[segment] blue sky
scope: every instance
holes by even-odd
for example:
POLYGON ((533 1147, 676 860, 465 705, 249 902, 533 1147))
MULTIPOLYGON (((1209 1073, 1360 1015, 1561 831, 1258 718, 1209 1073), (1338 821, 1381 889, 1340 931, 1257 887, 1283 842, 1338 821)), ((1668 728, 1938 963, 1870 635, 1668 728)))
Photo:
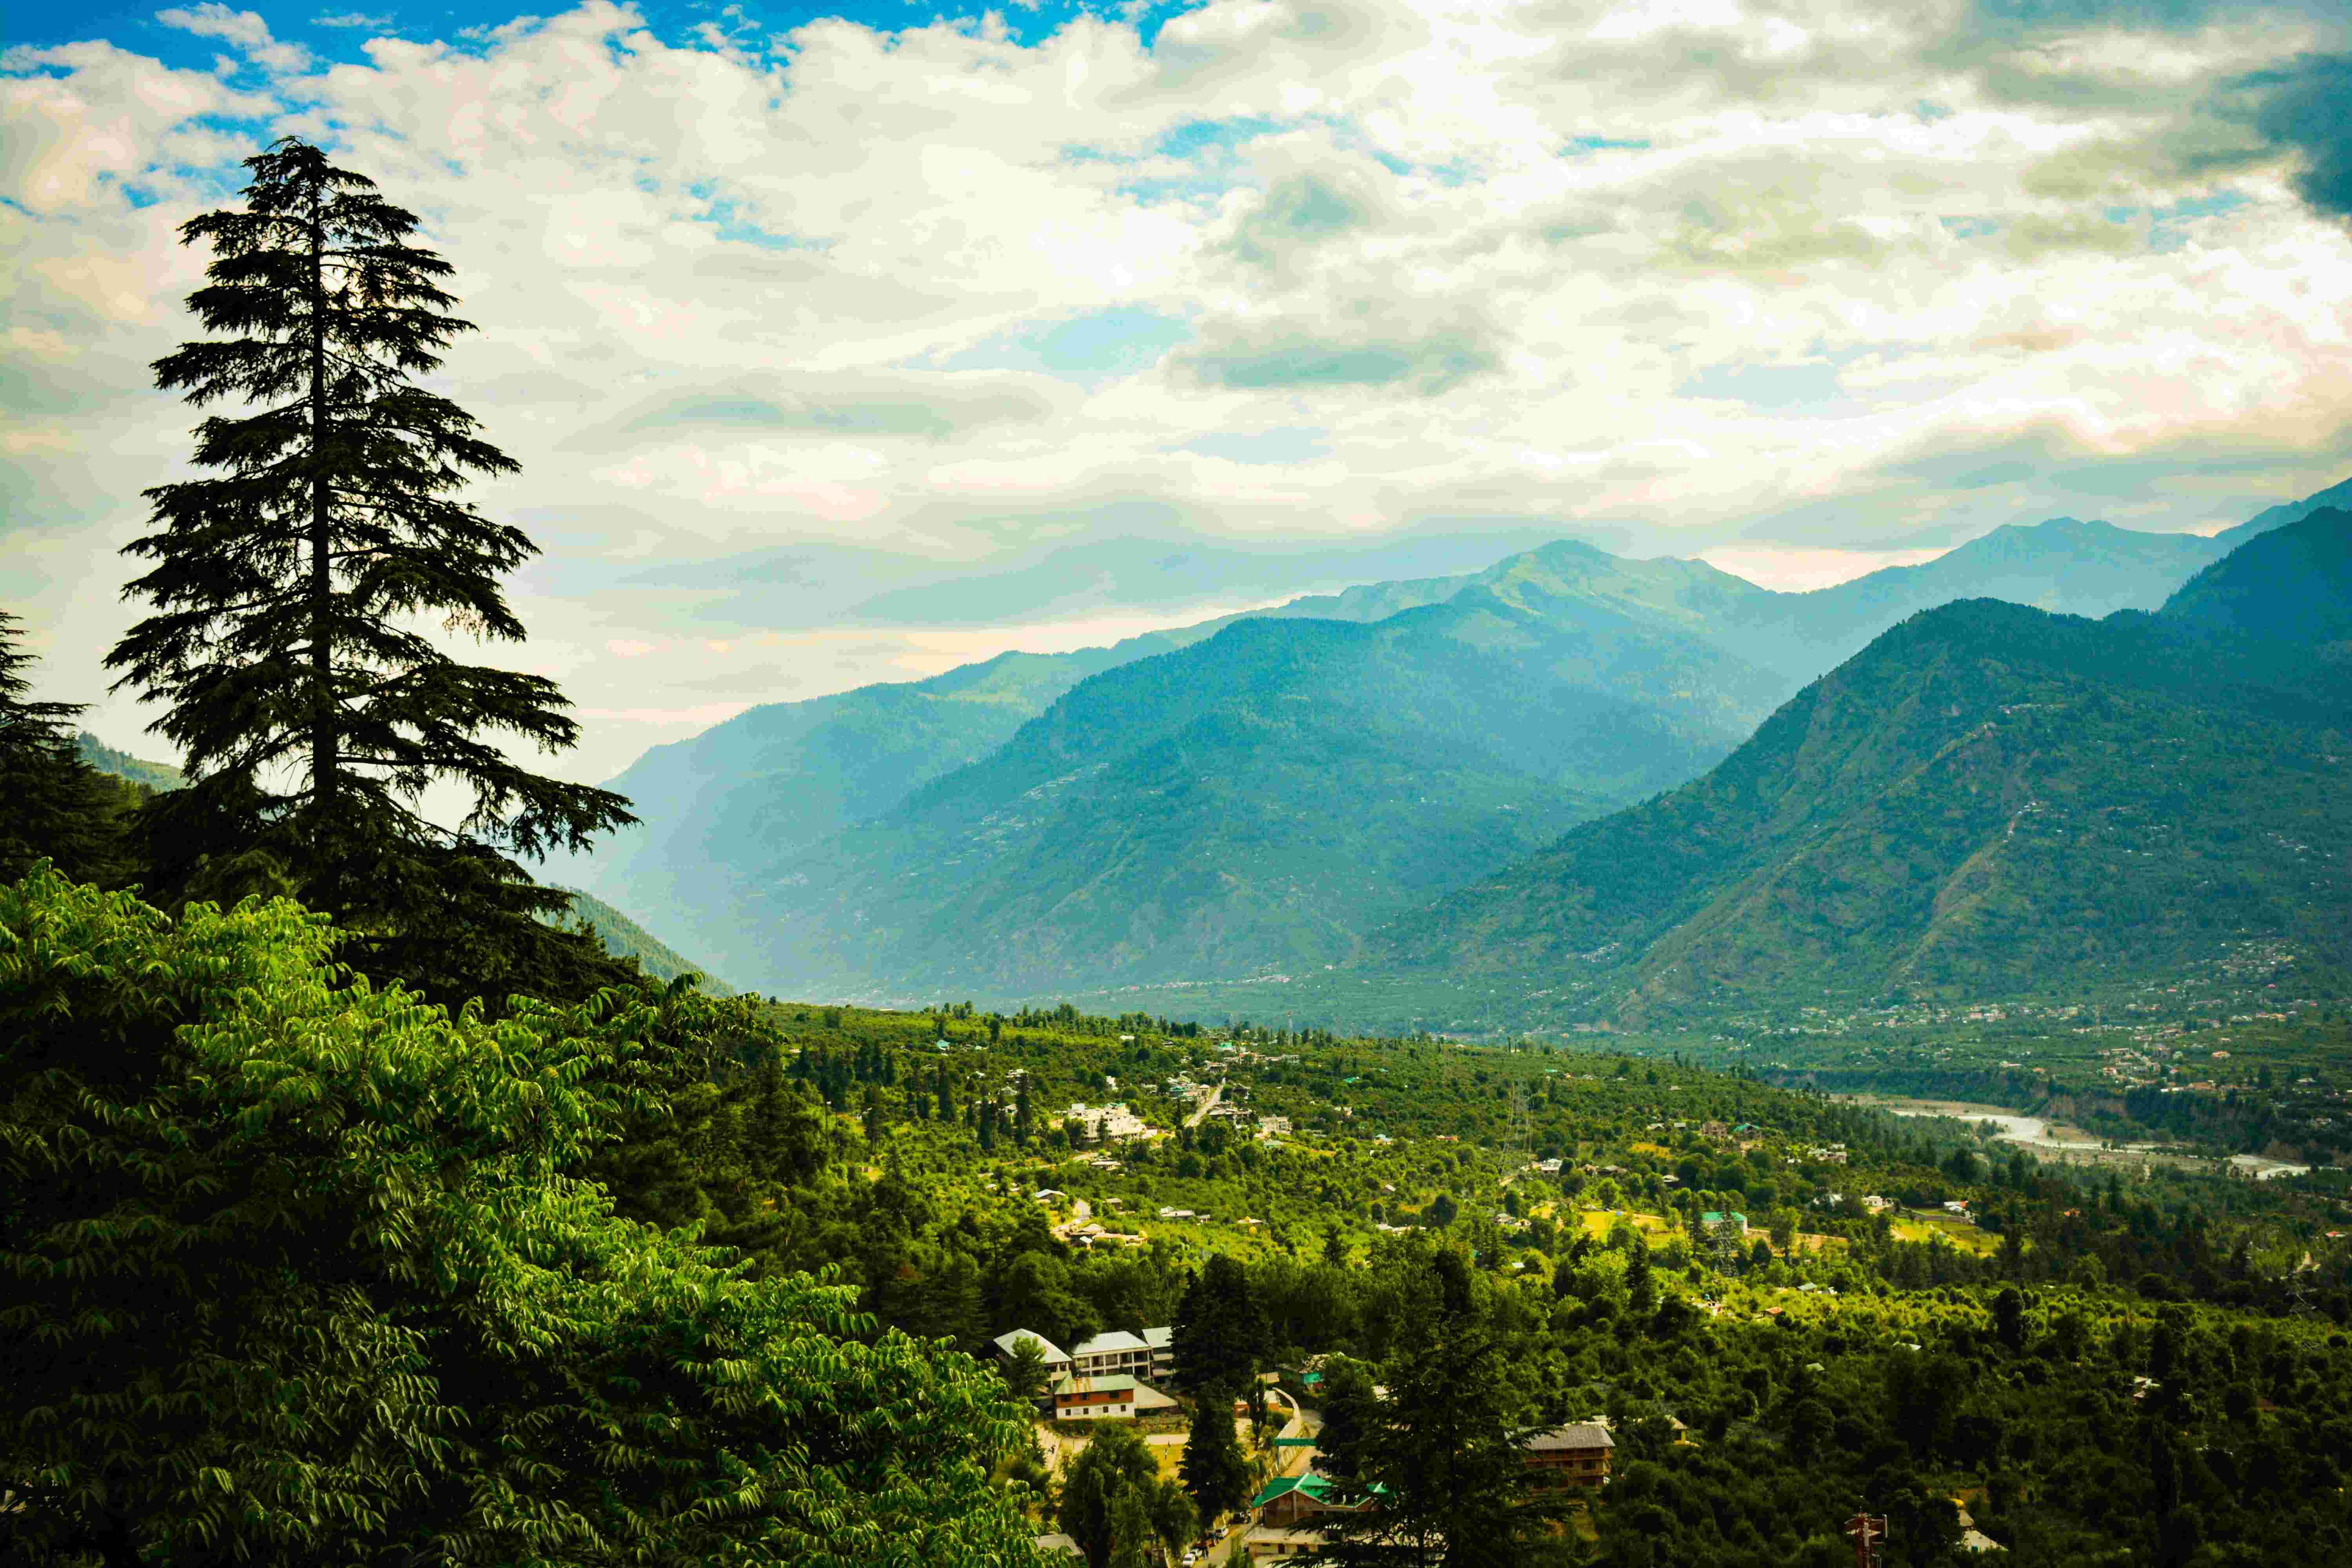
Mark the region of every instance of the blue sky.
MULTIPOLYGON (((138 490, 184 471, 194 413, 152 391, 148 364, 194 331, 182 303, 205 258, 173 243, 176 225, 236 191, 240 160, 277 133, 309 135, 420 214, 481 331, 459 343, 439 378, 524 468, 472 499, 530 527, 548 554, 516 582, 532 662, 580 700, 591 738, 566 767, 591 778, 745 705, 929 672, 1009 647, 1063 647, 1369 577, 1453 569, 1524 541, 1572 534, 1631 553, 1703 554, 1769 583, 1805 584, 1941 550, 2000 523, 2069 513, 2150 529, 2212 528, 2352 473, 2352 18, 2331 0, 1221 0, 1153 8, 614 5, 547 8, 269 5, 54 8, 13 17, 0 60, 0 586, 45 652, 44 695, 99 698, 98 658, 131 617, 116 550, 145 526, 138 490)), ((114 698, 93 723, 132 744, 144 717, 114 698)))

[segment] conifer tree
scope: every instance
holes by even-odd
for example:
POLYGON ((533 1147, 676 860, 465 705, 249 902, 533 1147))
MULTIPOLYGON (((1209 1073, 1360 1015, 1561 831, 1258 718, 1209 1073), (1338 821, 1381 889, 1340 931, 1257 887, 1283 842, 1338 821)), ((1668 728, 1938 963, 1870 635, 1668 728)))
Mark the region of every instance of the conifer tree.
POLYGON ((129 547, 153 566, 124 591, 155 606, 109 656, 120 681, 168 706, 154 729, 184 749, 192 786, 160 804, 152 850, 163 897, 233 895, 275 877, 359 935, 345 961, 440 991, 576 988, 596 944, 537 922, 563 910, 563 894, 534 884, 515 859, 585 847, 593 834, 634 821, 620 795, 535 774, 503 754, 501 736, 552 752, 572 745, 578 731, 552 681, 454 660, 427 635, 430 623, 479 638, 522 639, 499 580, 537 552, 525 535, 454 498, 467 478, 517 470, 458 405, 415 384, 469 323, 450 316, 449 263, 407 241, 418 220, 301 140, 286 138, 250 160, 243 209, 209 212, 182 226, 182 243, 213 246, 207 281, 187 301, 214 339, 186 343, 154 364, 158 385, 202 405, 239 400, 252 411, 205 419, 196 431, 195 464, 217 474, 147 490, 158 528, 129 547), (471 793, 471 808, 454 831, 423 815, 423 792, 448 781, 471 793))
POLYGON ((68 725, 83 709, 79 704, 26 700, 27 670, 35 659, 19 647, 18 617, 0 610, 0 881, 15 881, 45 858, 75 879, 110 881, 119 870, 120 817, 131 790, 116 788, 80 760, 68 725))
POLYGON ((1246 1504, 1250 1496, 1249 1471, 1235 1436, 1233 1388, 1219 1384, 1202 1390, 1190 1423, 1188 1439, 1179 1465, 1179 1479, 1195 1504, 1200 1520, 1206 1523, 1246 1504))

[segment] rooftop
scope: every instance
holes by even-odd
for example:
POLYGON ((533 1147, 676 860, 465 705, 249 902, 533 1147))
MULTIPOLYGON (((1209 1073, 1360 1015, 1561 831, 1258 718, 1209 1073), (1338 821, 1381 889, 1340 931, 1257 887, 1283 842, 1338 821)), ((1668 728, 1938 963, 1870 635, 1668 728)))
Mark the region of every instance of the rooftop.
POLYGON ((1136 1379, 1130 1374, 1082 1375, 1072 1373, 1066 1373, 1054 1384, 1052 1392, 1057 1395, 1093 1393, 1112 1393, 1135 1390, 1139 1386, 1136 1379))
MULTIPOLYGON (((1319 1504, 1335 1509, 1360 1506, 1350 1490, 1334 1479, 1311 1471, 1302 1475, 1276 1478, 1252 1500, 1250 1506, 1256 1509, 1295 1491, 1302 1493, 1319 1504)), ((1370 1489, 1376 1493, 1383 1489, 1376 1485, 1370 1489)))
POLYGON ((1569 1423, 1546 1430, 1536 1431, 1524 1437, 1521 1446, 1528 1451, 1550 1451, 1581 1449, 1612 1449, 1613 1442, 1609 1432, 1597 1422, 1569 1423))
POLYGON ((1014 1353, 1017 1343, 1024 1340, 1033 1342, 1037 1347, 1041 1355, 1048 1363, 1066 1362, 1070 1358, 1053 1343, 1033 1331, 1015 1329, 995 1338, 993 1342, 1000 1353, 1008 1357, 1014 1353))

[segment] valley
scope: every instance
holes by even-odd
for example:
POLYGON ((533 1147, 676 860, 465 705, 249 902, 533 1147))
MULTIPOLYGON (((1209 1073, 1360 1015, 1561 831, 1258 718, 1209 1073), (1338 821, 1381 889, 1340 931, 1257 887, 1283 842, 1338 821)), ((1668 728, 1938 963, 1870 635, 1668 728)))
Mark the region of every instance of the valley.
POLYGON ((2306 1, 1420 5, 1402 0, 1158 0, 1134 5, 300 8, 16 8, 0 59, 0 1565, 30 1568, 2256 1568, 2352 1561, 2352 9, 2306 1))

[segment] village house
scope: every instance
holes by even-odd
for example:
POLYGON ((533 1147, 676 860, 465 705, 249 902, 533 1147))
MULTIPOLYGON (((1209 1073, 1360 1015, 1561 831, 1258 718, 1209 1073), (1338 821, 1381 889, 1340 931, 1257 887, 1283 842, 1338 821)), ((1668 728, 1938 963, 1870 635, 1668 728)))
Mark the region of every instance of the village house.
POLYGON ((1701 1217, 1702 1228, 1710 1233, 1727 1230, 1734 1235, 1744 1237, 1748 1234, 1748 1223, 1745 1213, 1732 1212, 1727 1214, 1716 1211, 1706 1211, 1701 1217))
POLYGON ((1075 1138, 1093 1142, 1142 1137, 1150 1131, 1149 1126, 1122 1101, 1092 1108, 1083 1103, 1073 1104, 1063 1113, 1062 1121, 1075 1138))
POLYGON ((1543 1485, 1598 1489, 1606 1483, 1613 1442, 1608 1431, 1595 1421, 1570 1424, 1529 1434, 1521 1443, 1527 1467, 1539 1473, 1543 1485))
POLYGON ((1020 1342, 1025 1341, 1036 1346, 1050 1383, 1054 1377, 1071 1370, 1071 1357, 1043 1336, 1026 1329, 1015 1329, 995 1338, 992 1342, 995 1356, 1001 1362, 1010 1364, 1020 1342))
POLYGON ((1132 1375, 1121 1374, 1089 1377, 1072 1373, 1055 1380, 1051 1391, 1052 1412, 1056 1421, 1131 1416, 1135 1412, 1137 1381, 1132 1375))
POLYGON ((1095 1335, 1073 1347, 1069 1354, 1073 1371, 1082 1376, 1125 1374, 1140 1377, 1151 1372, 1152 1349, 1143 1338, 1122 1331, 1111 1331, 1095 1335))
POLYGON ((1333 1516, 1358 1511, 1370 1505, 1369 1500, 1352 1497, 1331 1479, 1311 1471, 1303 1475, 1276 1478, 1251 1500, 1258 1518, 1244 1541, 1244 1550, 1252 1563, 1318 1556, 1329 1544, 1323 1530, 1333 1516))

